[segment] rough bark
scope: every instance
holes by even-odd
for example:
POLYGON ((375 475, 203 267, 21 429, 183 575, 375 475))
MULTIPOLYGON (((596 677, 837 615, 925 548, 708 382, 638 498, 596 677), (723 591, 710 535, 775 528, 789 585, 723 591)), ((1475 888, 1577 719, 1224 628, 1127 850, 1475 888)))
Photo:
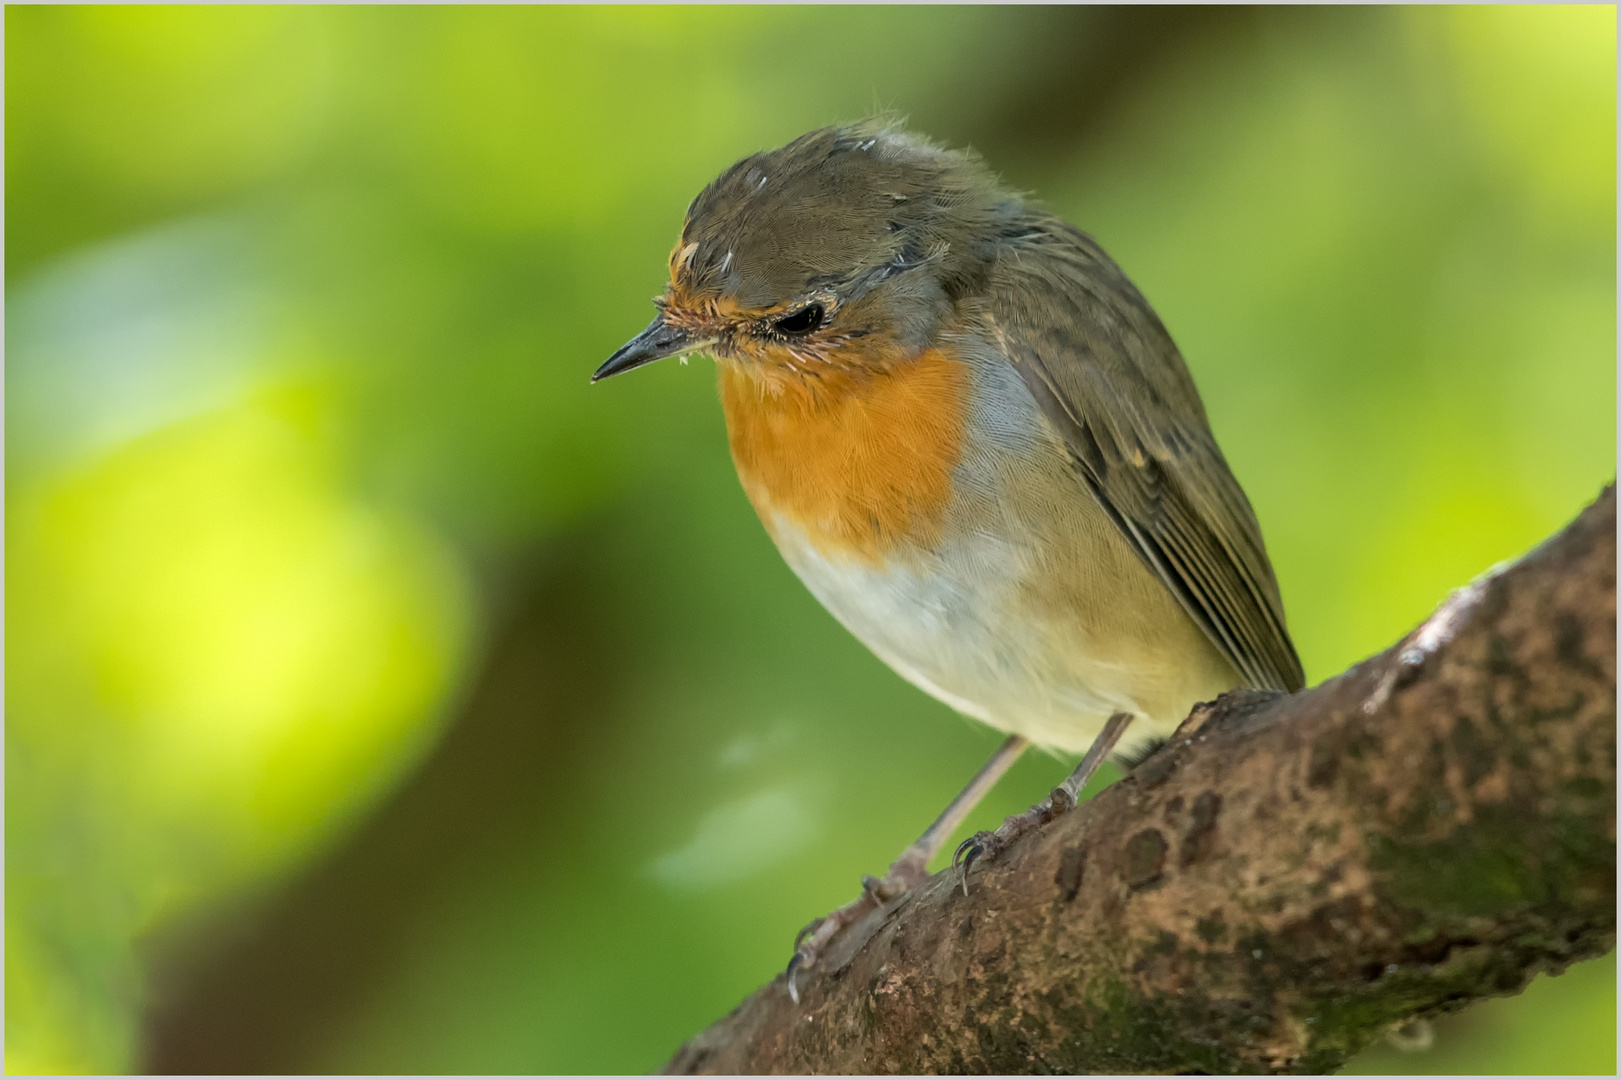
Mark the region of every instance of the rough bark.
POLYGON ((1292 698, 1237 691, 1194 711, 1172 742, 1118 783, 973 874, 966 898, 949 870, 848 930, 803 983, 802 1004, 792 1004, 780 976, 680 1049, 667 1071, 739 1073, 1315 1072, 1330 1070, 1391 1026, 1522 989, 1533 976, 1612 949, 1615 929, 1615 504, 1613 484, 1575 523, 1516 563, 1457 591, 1430 619, 1384 653, 1292 698))

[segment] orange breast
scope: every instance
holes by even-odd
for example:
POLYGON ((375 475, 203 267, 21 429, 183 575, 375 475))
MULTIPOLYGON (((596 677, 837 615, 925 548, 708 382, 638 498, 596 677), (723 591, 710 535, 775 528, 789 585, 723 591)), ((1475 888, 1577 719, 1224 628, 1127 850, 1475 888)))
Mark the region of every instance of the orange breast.
POLYGON ((770 384, 733 364, 720 365, 720 387, 733 459, 746 492, 768 529, 774 532, 778 516, 796 526, 821 552, 875 562, 901 542, 929 545, 938 540, 944 512, 952 492, 952 471, 960 456, 969 390, 966 366, 936 348, 905 361, 878 369, 824 370, 822 378, 772 380, 770 384))

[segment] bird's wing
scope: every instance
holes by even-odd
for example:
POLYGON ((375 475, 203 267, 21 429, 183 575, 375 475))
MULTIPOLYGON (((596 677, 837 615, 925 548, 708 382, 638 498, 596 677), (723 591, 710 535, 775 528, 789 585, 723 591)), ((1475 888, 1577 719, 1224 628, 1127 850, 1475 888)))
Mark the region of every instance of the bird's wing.
POLYGON ((1078 475, 1146 563, 1250 685, 1293 692, 1304 687, 1303 669, 1287 632, 1280 595, 1255 516, 1215 442, 1191 378, 1167 331, 1129 280, 1090 238, 1057 218, 1029 217, 1007 236, 1005 252, 993 272, 986 313, 991 332, 1051 422, 1063 436, 1078 475))

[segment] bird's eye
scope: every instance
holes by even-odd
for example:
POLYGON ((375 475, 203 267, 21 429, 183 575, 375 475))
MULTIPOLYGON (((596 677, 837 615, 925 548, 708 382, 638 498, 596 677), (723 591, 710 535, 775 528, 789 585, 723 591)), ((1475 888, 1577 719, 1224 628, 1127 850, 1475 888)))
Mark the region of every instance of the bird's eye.
POLYGON ((801 335, 809 333, 821 326, 825 313, 823 306, 818 303, 812 303, 777 320, 773 324, 775 330, 788 335, 801 335))

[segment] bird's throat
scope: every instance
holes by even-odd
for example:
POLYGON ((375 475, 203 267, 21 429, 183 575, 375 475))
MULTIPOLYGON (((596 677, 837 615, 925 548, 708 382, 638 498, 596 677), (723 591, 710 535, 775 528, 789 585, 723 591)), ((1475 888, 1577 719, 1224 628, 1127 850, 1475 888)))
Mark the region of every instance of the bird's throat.
POLYGON ((952 496, 953 473, 961 454, 970 389, 967 365, 940 349, 930 349, 894 364, 829 369, 820 376, 766 383, 738 364, 720 364, 720 390, 733 459, 745 490, 769 532, 789 523, 826 557, 880 563, 902 546, 930 547, 939 541, 942 520, 952 496))

